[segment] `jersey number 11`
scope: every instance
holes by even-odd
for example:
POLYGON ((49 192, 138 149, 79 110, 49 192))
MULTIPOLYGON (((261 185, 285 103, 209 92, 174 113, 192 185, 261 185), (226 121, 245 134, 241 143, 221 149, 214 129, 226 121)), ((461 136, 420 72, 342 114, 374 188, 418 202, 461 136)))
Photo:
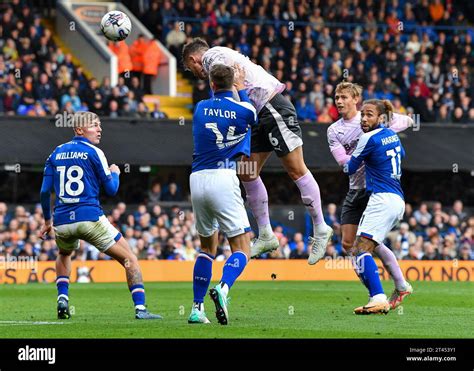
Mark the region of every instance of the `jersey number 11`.
POLYGON ((400 151, 401 153, 401 148, 402 147, 398 146, 394 148, 396 149, 391 149, 387 151, 386 152, 387 156, 391 157, 392 173, 392 178, 398 179, 398 181, 401 177, 401 156, 400 151))

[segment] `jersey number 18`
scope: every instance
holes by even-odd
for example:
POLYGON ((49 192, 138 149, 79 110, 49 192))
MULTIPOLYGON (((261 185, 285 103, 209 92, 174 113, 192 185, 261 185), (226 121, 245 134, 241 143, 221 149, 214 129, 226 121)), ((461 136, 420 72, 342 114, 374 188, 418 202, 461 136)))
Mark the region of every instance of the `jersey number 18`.
POLYGON ((66 166, 58 166, 57 169, 59 173, 59 185, 60 189, 59 196, 62 197, 65 193, 70 196, 78 196, 83 192, 84 188, 84 184, 82 180, 84 173, 83 169, 79 166, 73 165, 66 170, 66 166), (73 190, 72 186, 75 182, 77 185, 76 190, 73 190))

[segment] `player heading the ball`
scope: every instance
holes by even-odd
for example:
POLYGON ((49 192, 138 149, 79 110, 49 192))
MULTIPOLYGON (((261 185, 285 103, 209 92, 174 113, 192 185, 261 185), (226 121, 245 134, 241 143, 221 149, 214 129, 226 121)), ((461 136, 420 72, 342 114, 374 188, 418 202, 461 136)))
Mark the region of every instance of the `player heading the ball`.
POLYGON ((327 245, 334 231, 325 223, 322 211, 320 191, 319 186, 312 174, 306 166, 303 156, 303 147, 302 133, 293 104, 281 94, 285 90, 285 85, 279 81, 262 67, 250 61, 248 57, 230 48, 217 46, 210 48, 206 41, 197 37, 183 47, 183 65, 196 76, 202 79, 207 79, 210 71, 215 64, 223 64, 231 67, 238 65, 242 67, 246 75, 244 85, 250 101, 257 110, 259 125, 252 130, 251 143, 251 152, 250 156, 244 156, 243 161, 256 165, 257 171, 250 174, 244 173, 238 174, 246 191, 248 204, 258 224, 258 238, 251 247, 251 257, 255 257, 279 248, 279 242, 271 227, 269 215, 267 191, 263 182, 259 175, 266 161, 274 151, 281 161, 283 166, 300 191, 301 199, 311 217, 313 226, 313 236, 309 237, 309 254, 308 263, 312 265, 317 263, 324 255, 327 245))

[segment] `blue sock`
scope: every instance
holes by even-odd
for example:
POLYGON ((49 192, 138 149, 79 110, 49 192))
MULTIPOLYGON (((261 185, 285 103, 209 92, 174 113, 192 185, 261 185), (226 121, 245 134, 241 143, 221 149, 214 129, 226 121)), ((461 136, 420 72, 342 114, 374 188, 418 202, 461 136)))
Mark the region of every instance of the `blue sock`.
POLYGON ((370 298, 378 294, 382 294, 384 293, 379 275, 378 268, 371 254, 367 253, 360 253, 356 258, 356 271, 364 284, 369 290, 370 298))
POLYGON ((247 263, 247 257, 242 251, 237 251, 232 254, 228 259, 225 264, 223 270, 223 275, 221 281, 222 284, 226 284, 228 286, 229 290, 240 275, 243 271, 247 263))
POLYGON ((69 276, 57 276, 56 282, 58 294, 58 298, 63 297, 67 300, 69 299, 68 296, 69 280, 69 276))
POLYGON ((144 285, 142 284, 137 284, 130 287, 129 288, 130 291, 132 295, 132 299, 134 303, 135 307, 140 306, 139 309, 144 309, 145 303, 145 294, 144 285))
POLYGON ((352 264, 354 268, 354 270, 359 279, 364 286, 369 290, 369 288, 367 285, 367 283, 359 272, 359 269, 356 262, 357 260, 357 256, 351 256, 352 264))
POLYGON ((214 258, 213 256, 202 251, 198 256, 195 262, 193 274, 193 283, 194 303, 203 303, 206 294, 209 287, 212 275, 212 266, 214 258))

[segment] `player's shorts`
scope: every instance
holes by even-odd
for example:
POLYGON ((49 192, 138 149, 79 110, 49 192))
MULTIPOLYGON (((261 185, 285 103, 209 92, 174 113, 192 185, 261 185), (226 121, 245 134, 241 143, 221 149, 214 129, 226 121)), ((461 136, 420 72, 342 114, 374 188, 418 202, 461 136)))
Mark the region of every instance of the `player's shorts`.
POLYGON ((258 127, 252 128, 251 139, 251 153, 275 151, 278 157, 284 156, 303 145, 302 132, 297 119, 296 111, 292 103, 286 98, 282 94, 278 93, 261 109, 258 115, 258 127))
POLYGON ((365 189, 350 189, 346 196, 342 206, 341 215, 341 225, 349 224, 354 225, 358 225, 363 214, 367 206, 369 200, 370 194, 367 193, 365 189))
POLYGON ((54 228, 56 239, 56 243, 59 249, 67 251, 71 251, 79 248, 79 240, 83 240, 96 247, 99 251, 104 252, 112 246, 121 238, 121 234, 110 222, 105 215, 101 215, 98 221, 84 221, 56 226, 54 228))
POLYGON ((233 237, 250 231, 250 225, 242 197, 238 178, 235 170, 229 169, 209 169, 195 172, 190 175, 190 183, 191 199, 195 218, 196 228, 199 234, 204 237, 208 237, 212 235, 219 229, 229 237, 233 237))
POLYGON ((405 202, 399 195, 392 193, 376 193, 371 194, 366 208, 361 218, 357 232, 357 236, 361 236, 371 239, 379 244, 383 242, 388 233, 395 227, 402 218, 405 210, 405 202))

